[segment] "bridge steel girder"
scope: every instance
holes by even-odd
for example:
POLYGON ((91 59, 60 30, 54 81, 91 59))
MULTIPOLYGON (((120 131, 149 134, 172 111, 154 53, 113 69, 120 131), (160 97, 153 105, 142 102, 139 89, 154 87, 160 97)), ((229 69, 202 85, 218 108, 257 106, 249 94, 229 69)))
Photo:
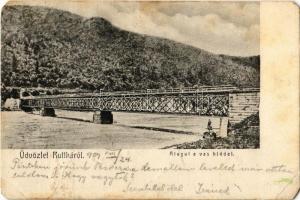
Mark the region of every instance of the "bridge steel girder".
POLYGON ((189 93, 181 94, 183 93, 167 94, 147 94, 125 95, 107 95, 75 97, 48 96, 44 97, 28 98, 21 99, 21 106, 25 108, 48 108, 72 110, 85 111, 93 111, 97 110, 110 111, 139 112, 164 113, 197 115, 212 116, 229 116, 229 92, 223 92, 221 93, 189 93))
POLYGON ((204 86, 202 89, 173 89, 165 91, 154 90, 150 90, 139 92, 106 92, 98 94, 69 94, 45 96, 27 97, 22 97, 21 100, 20 107, 26 112, 30 112, 34 109, 42 110, 46 108, 55 109, 59 109, 79 111, 103 111, 140 112, 159 113, 182 114, 205 116, 227 117, 231 125, 238 123, 250 116, 259 112, 260 93, 259 88, 246 88, 240 89, 228 87, 224 88, 209 87, 205 92, 204 86))

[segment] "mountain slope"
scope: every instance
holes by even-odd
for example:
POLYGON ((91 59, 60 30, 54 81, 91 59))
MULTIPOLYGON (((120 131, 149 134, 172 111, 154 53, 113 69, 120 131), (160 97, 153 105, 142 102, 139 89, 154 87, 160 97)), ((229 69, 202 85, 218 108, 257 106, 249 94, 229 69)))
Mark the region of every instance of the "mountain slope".
POLYGON ((2 43, 1 55, 2 69, 2 81, 5 85, 14 86, 35 86, 39 85, 47 87, 72 88, 115 90, 126 90, 151 88, 186 87, 198 85, 211 85, 230 84, 238 86, 259 87, 259 56, 250 57, 246 58, 212 54, 203 50, 169 40, 130 32, 119 29, 103 18, 94 18, 86 19, 80 16, 64 11, 41 7, 19 6, 5 6, 2 11, 2 33, 1 37, 2 43))

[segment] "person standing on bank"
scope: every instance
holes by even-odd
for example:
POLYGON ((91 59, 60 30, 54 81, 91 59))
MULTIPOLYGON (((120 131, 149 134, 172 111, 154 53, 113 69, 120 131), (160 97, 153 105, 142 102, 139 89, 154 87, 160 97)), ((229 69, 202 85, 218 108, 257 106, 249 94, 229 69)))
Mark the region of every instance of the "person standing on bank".
POLYGON ((209 133, 211 133, 211 132, 213 129, 211 124, 211 120, 209 118, 208 122, 207 127, 209 133))

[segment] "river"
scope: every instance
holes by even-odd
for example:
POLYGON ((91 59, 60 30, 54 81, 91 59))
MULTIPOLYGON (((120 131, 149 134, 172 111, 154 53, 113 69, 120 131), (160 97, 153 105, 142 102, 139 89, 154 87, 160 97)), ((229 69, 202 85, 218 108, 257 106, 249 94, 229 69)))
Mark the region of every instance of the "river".
POLYGON ((114 120, 114 124, 95 124, 91 122, 93 116, 93 112, 78 112, 72 111, 56 110, 57 117, 42 117, 36 112, 30 114, 20 111, 7 111, 1 112, 1 134, 2 148, 17 149, 86 149, 105 148, 109 149, 113 148, 132 149, 155 149, 182 143, 187 142, 192 142, 200 139, 207 125, 208 119, 211 119, 213 125, 218 123, 218 118, 209 117, 190 116, 159 114, 131 113, 113 112, 114 120))

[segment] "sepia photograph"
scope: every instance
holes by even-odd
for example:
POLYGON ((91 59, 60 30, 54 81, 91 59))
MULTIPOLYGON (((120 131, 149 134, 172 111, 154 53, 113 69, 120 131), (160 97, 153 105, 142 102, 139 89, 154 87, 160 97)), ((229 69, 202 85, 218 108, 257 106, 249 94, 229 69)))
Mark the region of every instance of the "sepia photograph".
POLYGON ((0 199, 124 199, 293 199, 299 191, 299 62, 299 8, 295 3, 274 1, 194 1, 84 0, 7 0, 1 10, 1 108, 0 199))
POLYGON ((188 2, 118 1, 41 1, 10 1, 2 8, 1 15, 1 137, 2 149, 197 149, 260 149, 260 141, 260 2, 188 2))

